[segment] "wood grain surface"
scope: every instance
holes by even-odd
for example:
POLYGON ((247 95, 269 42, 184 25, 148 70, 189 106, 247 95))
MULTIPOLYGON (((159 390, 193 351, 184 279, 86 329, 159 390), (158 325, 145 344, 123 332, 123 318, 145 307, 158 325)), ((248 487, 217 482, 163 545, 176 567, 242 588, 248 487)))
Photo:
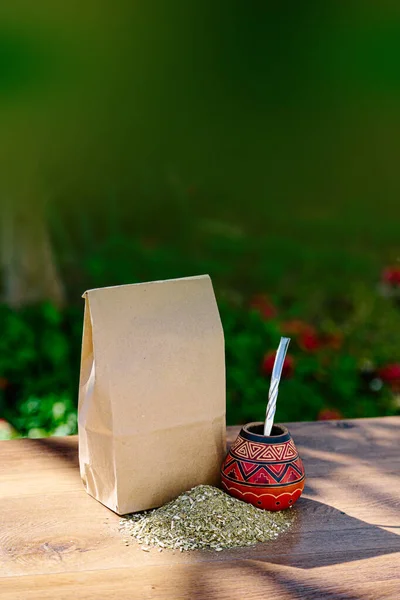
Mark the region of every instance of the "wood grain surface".
MULTIPOLYGON (((136 545, 126 546, 118 529, 119 517, 87 495, 79 478, 76 437, 0 442, 0 600, 24 600, 159 599, 259 599, 372 600, 387 599, 400 600, 400 417, 389 418, 288 424, 305 464, 307 481, 304 495, 294 509, 297 518, 291 530, 275 541, 248 549, 238 549, 215 553, 204 551, 190 553, 143 551, 136 545)), ((236 437, 239 428, 229 428, 230 442, 236 437)))

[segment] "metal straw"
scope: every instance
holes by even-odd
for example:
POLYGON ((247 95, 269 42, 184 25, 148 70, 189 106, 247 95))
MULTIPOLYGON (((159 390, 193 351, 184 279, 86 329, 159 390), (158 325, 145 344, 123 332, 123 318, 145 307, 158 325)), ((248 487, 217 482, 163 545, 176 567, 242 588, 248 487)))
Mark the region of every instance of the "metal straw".
POLYGON ((273 368, 266 412, 266 418, 264 426, 264 436, 270 436, 275 416, 279 384, 287 350, 291 338, 286 338, 282 337, 277 351, 273 368))

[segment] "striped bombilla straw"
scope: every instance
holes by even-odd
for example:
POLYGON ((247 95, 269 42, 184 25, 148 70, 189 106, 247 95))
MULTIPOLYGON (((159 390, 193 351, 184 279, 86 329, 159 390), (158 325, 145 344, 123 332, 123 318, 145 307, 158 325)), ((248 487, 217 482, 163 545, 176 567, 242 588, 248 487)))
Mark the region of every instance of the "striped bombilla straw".
POLYGON ((287 350, 291 338, 282 337, 277 351, 274 363, 269 391, 267 408, 266 411, 266 418, 264 426, 264 436, 270 436, 275 416, 279 384, 287 350))

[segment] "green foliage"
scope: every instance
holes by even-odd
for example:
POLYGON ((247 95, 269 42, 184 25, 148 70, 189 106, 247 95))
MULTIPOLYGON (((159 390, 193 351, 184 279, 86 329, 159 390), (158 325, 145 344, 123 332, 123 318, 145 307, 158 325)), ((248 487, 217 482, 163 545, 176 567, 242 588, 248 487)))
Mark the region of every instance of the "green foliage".
MULTIPOLYGON (((318 342, 316 348, 306 348, 299 333, 292 334, 289 354, 293 369, 281 382, 276 420, 282 422, 297 420, 314 420, 327 408, 346 418, 394 414, 399 411, 395 396, 389 385, 379 383, 377 368, 396 358, 396 333, 400 328, 400 313, 391 300, 382 298, 372 289, 358 287, 347 299, 347 309, 341 311, 340 326, 327 314, 327 303, 322 302, 320 311, 325 312, 324 319, 300 323, 314 333, 318 342), (336 343, 326 343, 318 340, 329 340, 332 335, 336 343), (378 386, 370 384, 378 380, 378 386), (365 363, 369 369, 363 371, 365 363)), ((0 415, 14 427, 18 435, 37 437, 48 435, 64 435, 76 432, 76 412, 83 306, 70 308, 62 313, 48 303, 16 312, 2 306, 0 310, 0 415)), ((270 374, 263 371, 264 356, 276 349, 281 335, 286 332, 287 320, 312 314, 315 310, 297 300, 293 305, 277 300, 276 305, 284 307, 268 319, 257 310, 249 308, 249 302, 239 294, 229 294, 225 286, 217 288, 220 311, 225 333, 227 378, 227 420, 229 424, 263 420, 267 401, 270 374)), ((157 269, 152 270, 143 264, 134 266, 138 276, 142 270, 158 276, 157 269)), ((184 258, 173 273, 178 275, 184 258)), ((174 254, 167 253, 164 260, 168 262, 174 254)), ((336 306, 331 297, 330 304, 336 306)))
POLYGON ((46 396, 37 397, 31 396, 20 403, 18 412, 14 419, 15 426, 22 434, 32 438, 39 438, 48 435, 62 436, 77 433, 77 423, 76 408, 70 396, 66 395, 57 396, 56 394, 49 394, 46 396))
POLYGON ((78 383, 81 330, 81 312, 71 308, 62 313, 48 303, 16 312, 4 306, 0 307, 0 375, 1 379, 0 400, 0 415, 13 425, 21 435, 38 436, 45 431, 51 434, 59 435, 76 432, 76 396, 78 383))
MULTIPOLYGON (((345 337, 339 347, 322 346, 312 352, 302 348, 297 336, 293 334, 288 353, 293 361, 293 375, 281 381, 276 417, 277 422, 315 420, 327 409, 336 411, 338 415, 347 418, 388 415, 398 411, 395 398, 389 386, 383 384, 377 392, 372 389, 369 382, 379 377, 376 370, 382 363, 371 363, 366 382, 361 368, 365 357, 374 357, 382 354, 364 340, 363 330, 370 327, 377 317, 373 310, 368 316, 373 319, 372 323, 367 318, 349 338, 345 337), (358 345, 357 334, 364 342, 358 345)), ((240 309, 232 310, 232 307, 221 306, 222 319, 224 323, 226 344, 227 380, 227 410, 229 423, 241 423, 264 419, 269 387, 269 375, 262 372, 263 357, 277 348, 280 335, 285 333, 283 320, 264 321, 260 315, 240 309)), ((398 312, 388 305, 385 310, 392 316, 392 324, 398 332, 399 324, 398 312)), ((390 343, 390 337, 381 331, 383 337, 375 343, 390 343)), ((382 302, 377 298, 378 306, 382 302)))

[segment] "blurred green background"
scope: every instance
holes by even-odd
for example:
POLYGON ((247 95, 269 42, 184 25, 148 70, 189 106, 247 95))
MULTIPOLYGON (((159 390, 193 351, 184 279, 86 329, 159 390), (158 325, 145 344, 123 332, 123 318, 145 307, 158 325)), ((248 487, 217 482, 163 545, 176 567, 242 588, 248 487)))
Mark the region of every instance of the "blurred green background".
POLYGON ((283 332, 293 336, 276 418, 283 421, 399 414, 400 242, 398 229, 400 174, 397 163, 400 143, 400 8, 390 3, 354 2, 218 2, 94 0, 56 5, 48 0, 13 0, 0 6, 0 148, 1 213, 0 399, 1 437, 75 433, 82 316, 81 294, 87 288, 209 272, 213 280, 226 336, 228 423, 264 418, 273 350, 283 332))

